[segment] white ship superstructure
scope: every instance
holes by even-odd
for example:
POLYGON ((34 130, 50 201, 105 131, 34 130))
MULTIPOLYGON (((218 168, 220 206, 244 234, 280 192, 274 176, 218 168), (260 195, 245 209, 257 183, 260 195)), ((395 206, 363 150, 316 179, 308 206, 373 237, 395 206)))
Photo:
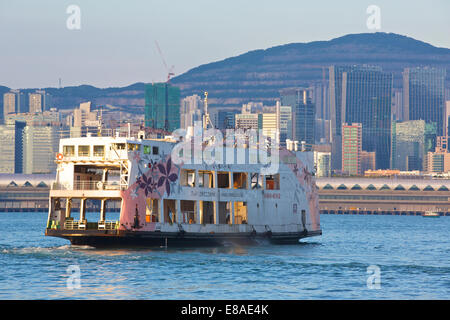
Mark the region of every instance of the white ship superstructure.
POLYGON ((312 153, 277 148, 278 165, 275 172, 268 172, 267 165, 257 162, 258 154, 255 149, 246 145, 221 146, 215 149, 214 158, 221 156, 221 161, 211 161, 211 154, 203 153, 199 162, 195 157, 197 151, 205 151, 205 144, 192 142, 194 148, 189 159, 178 151, 174 152, 180 142, 172 138, 162 139, 141 139, 126 137, 91 137, 62 139, 57 157, 57 172, 55 181, 50 192, 50 206, 46 235, 68 238, 73 244, 83 244, 95 246, 110 245, 193 245, 222 243, 226 241, 252 242, 262 238, 277 242, 297 242, 300 238, 321 235, 312 153), (97 221, 89 221, 86 214, 87 208, 96 206, 99 212, 97 221), (108 219, 108 210, 112 207, 120 208, 120 217, 117 221, 108 219))

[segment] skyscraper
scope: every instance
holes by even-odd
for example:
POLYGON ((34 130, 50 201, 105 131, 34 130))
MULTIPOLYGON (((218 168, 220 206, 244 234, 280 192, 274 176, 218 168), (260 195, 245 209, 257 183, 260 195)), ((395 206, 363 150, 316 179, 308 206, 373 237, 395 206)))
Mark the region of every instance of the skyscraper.
POLYGON ((424 170, 426 167, 426 156, 428 152, 434 151, 436 140, 436 125, 433 123, 427 123, 423 120, 413 120, 409 121, 399 122, 394 121, 392 124, 392 153, 391 168, 403 171, 420 170, 424 170))
POLYGON ((362 142, 362 125, 359 123, 354 123, 350 124, 342 124, 342 171, 350 175, 361 175, 361 164, 362 142))
POLYGON ((32 113, 39 113, 43 111, 43 102, 42 95, 38 93, 29 93, 28 98, 29 96, 29 112, 32 113))
POLYGON ((199 95, 193 94, 195 95, 185 97, 181 102, 180 115, 180 128, 186 129, 189 126, 194 126, 196 121, 202 121, 204 112, 204 105, 203 101, 199 95))
POLYGON ((280 91, 281 101, 281 105, 286 106, 291 106, 292 109, 293 139, 299 141, 299 142, 304 141, 308 149, 315 143, 315 106, 312 102, 311 97, 311 91, 304 88, 290 88, 288 89, 284 89, 280 91))
POLYGON ((25 108, 25 99, 23 93, 18 90, 11 90, 10 92, 4 93, 3 98, 3 118, 7 118, 6 117, 7 114, 16 113, 21 113, 26 112, 29 110, 25 108))
POLYGON ((407 120, 424 120, 428 123, 433 121, 437 126, 437 134, 442 136, 445 132, 444 126, 445 124, 444 118, 445 90, 444 83, 446 74, 446 70, 442 69, 427 67, 417 67, 415 68, 405 68, 403 74, 403 89, 404 95, 403 100, 405 113, 407 116, 407 120))
POLYGON ((145 123, 146 127, 158 129, 163 129, 170 132, 180 128, 180 89, 168 83, 155 83, 153 84, 146 84, 145 89, 145 123))
POLYGON ((385 169, 389 168, 390 160, 391 112, 392 90, 393 75, 382 71, 380 67, 372 66, 332 66, 330 69, 330 94, 331 130, 333 150, 332 149, 333 159, 333 169, 339 169, 339 156, 343 153, 339 149, 341 145, 341 126, 343 122, 352 123, 361 123, 363 128, 362 133, 362 147, 365 151, 372 152, 376 152, 376 160, 377 168, 385 169))
POLYGON ((3 143, 0 143, 0 173, 23 173, 23 133, 26 123, 16 121, 11 123, 3 125, 0 125, 0 141, 3 143))
POLYGON ((27 125, 23 131, 23 173, 27 174, 50 173, 56 171, 56 165, 54 161, 55 155, 58 151, 60 137, 60 127, 52 126, 48 125, 44 126, 27 125))

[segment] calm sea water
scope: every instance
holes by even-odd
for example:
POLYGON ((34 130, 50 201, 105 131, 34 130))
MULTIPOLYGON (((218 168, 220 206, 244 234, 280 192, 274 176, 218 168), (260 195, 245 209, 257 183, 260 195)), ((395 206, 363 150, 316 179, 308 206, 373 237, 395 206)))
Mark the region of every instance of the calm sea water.
POLYGON ((161 248, 141 250, 100 250, 87 247, 71 246, 67 240, 43 236, 47 217, 44 213, 0 213, 0 299, 450 299, 450 217, 442 217, 437 219, 409 216, 360 216, 324 215, 320 217, 324 236, 303 240, 299 245, 280 245, 238 246, 214 248, 167 249, 161 248), (368 289, 367 284, 367 268, 373 264, 380 269, 380 289, 368 289), (68 268, 72 264, 80 267, 80 289, 67 288, 68 268))

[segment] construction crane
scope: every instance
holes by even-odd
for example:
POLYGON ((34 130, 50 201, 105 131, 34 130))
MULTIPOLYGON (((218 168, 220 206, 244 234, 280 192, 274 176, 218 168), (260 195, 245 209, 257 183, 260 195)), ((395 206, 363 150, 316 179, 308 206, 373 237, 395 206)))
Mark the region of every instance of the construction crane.
POLYGON ((168 67, 166 62, 164 58, 164 56, 161 50, 157 41, 155 39, 155 44, 160 55, 162 59, 164 65, 166 69, 167 74, 167 83, 171 82, 170 81, 170 77, 174 75, 173 68, 174 70, 174 66, 172 65, 170 69, 168 67))

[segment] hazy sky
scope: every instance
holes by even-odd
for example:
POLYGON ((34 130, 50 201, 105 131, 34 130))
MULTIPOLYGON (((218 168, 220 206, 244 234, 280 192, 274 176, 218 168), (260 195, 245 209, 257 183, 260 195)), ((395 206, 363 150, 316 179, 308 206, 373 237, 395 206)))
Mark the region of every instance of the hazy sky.
POLYGON ((0 0, 0 85, 17 88, 56 87, 61 77, 63 86, 86 84, 102 87, 123 86, 138 82, 165 81, 167 72, 155 44, 157 40, 169 67, 173 65, 177 75, 199 65, 238 55, 251 50, 262 49, 288 43, 327 40, 351 33, 374 32, 367 28, 366 21, 369 16, 366 12, 368 5, 377 5, 381 11, 381 32, 393 32, 405 35, 442 47, 450 48, 450 0, 407 1, 403 0, 309 0, 153 0, 149 1, 53 0, 28 1, 22 0, 0 0), (69 5, 76 5, 81 9, 80 30, 68 30, 66 23, 70 15, 66 11, 69 5))

